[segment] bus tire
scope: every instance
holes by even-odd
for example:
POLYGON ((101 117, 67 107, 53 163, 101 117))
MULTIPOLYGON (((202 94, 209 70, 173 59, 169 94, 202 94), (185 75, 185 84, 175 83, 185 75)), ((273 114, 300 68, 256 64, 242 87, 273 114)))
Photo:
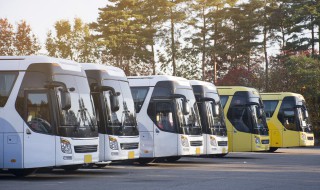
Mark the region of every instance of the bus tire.
POLYGON ((8 171, 17 177, 25 177, 32 174, 33 173, 38 169, 36 168, 30 168, 28 169, 9 169, 8 171))
POLYGON ((269 152, 274 152, 279 148, 275 147, 270 147, 268 151, 269 152))
POLYGON ((217 154, 213 156, 217 158, 223 158, 224 157, 229 153, 226 153, 222 154, 217 154))
POLYGON ((65 165, 67 166, 62 166, 61 168, 68 172, 75 171, 82 167, 82 165, 65 165))
POLYGON ((139 158, 138 161, 139 164, 142 165, 146 165, 153 162, 155 159, 153 158, 139 158))
POLYGON ((166 161, 170 163, 172 163, 177 161, 182 157, 178 156, 174 156, 170 157, 166 157, 166 161))

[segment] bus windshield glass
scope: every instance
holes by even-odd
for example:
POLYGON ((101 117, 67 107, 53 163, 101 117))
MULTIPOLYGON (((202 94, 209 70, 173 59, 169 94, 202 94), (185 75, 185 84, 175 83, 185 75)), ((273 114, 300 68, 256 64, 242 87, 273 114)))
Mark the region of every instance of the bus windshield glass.
POLYGON ((137 124, 136 119, 134 105, 130 88, 128 82, 124 81, 112 80, 104 80, 103 83, 104 86, 109 86, 114 88, 116 92, 120 92, 120 95, 118 96, 119 102, 119 110, 115 112, 111 111, 110 105, 110 99, 111 91, 104 91, 104 100, 108 107, 106 112, 107 116, 107 133, 109 134, 123 136, 137 136, 138 134, 137 124))
POLYGON ((298 109, 297 111, 299 119, 300 125, 302 129, 303 132, 312 133, 311 124, 308 112, 305 101, 302 101, 302 106, 297 108, 298 109))
POLYGON ((214 103, 212 102, 205 102, 207 113, 208 121, 208 125, 210 132, 210 134, 215 135, 223 136, 227 136, 227 131, 224 119, 223 113, 223 109, 221 105, 219 95, 216 93, 207 93, 206 97, 212 98, 215 100, 215 104, 214 103), (214 115, 214 113, 213 109, 215 105, 216 104, 217 105, 219 106, 219 111, 218 115, 214 115))
POLYGON ((18 74, 17 72, 0 72, 0 107, 4 107, 9 97, 9 95, 11 91, 15 81, 18 74))
MULTIPOLYGON (((79 76, 61 75, 55 75, 55 80, 65 83, 67 88, 69 89, 71 101, 71 108, 68 110, 61 110, 60 119, 60 123, 62 127, 75 127, 76 130, 86 130, 90 129, 92 131, 97 131, 97 125, 93 107, 93 103, 90 94, 90 90, 88 85, 82 85, 87 83, 87 78, 79 76)), ((60 93, 58 92, 59 99, 61 99, 60 93)))
POLYGON ((181 94, 185 96, 188 102, 187 103, 190 108, 189 114, 185 115, 184 116, 183 109, 183 101, 185 101, 181 98, 176 99, 177 109, 177 114, 181 129, 183 134, 190 135, 200 135, 202 134, 201 129, 200 118, 197 105, 192 89, 185 89, 179 88, 176 90, 176 94, 181 94))
POLYGON ((236 92, 232 99, 230 107, 228 111, 227 116, 235 128, 239 131, 248 133, 264 135, 268 135, 268 129, 266 121, 266 117, 262 107, 262 102, 259 96, 251 92, 236 92))

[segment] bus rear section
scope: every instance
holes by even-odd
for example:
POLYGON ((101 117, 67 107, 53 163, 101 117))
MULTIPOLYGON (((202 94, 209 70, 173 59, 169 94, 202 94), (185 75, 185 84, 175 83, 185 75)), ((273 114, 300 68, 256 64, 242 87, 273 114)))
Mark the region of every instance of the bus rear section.
POLYGON ((266 117, 263 109, 263 105, 259 94, 257 90, 253 88, 244 87, 238 86, 218 86, 217 88, 220 95, 222 105, 224 108, 224 113, 226 117, 226 121, 228 137, 229 146, 228 147, 230 152, 261 151, 265 151, 269 150, 269 138, 268 129, 266 121, 266 117))
POLYGON ((73 170, 78 168, 85 163, 90 163, 98 161, 98 143, 99 143, 96 120, 89 91, 89 86, 84 73, 78 63, 65 60, 39 56, 28 56, 24 57, 0 57, 0 87, 1 91, 0 120, 1 125, 0 132, 0 139, 4 143, 0 150, 0 169, 7 169, 18 176, 25 176, 39 168, 44 167, 63 167, 67 170, 73 170))
POLYGON ((193 92, 188 80, 179 77, 165 76, 134 77, 128 77, 137 114, 138 127, 140 135, 140 162, 149 162, 157 158, 169 161, 175 161, 186 155, 199 155, 203 153, 203 140, 198 110, 193 92))
POLYGON ((225 156, 228 152, 228 142, 227 131, 223 111, 221 104, 219 95, 216 88, 214 84, 207 82, 200 81, 196 80, 191 80, 190 83, 193 89, 197 102, 199 112, 201 120, 202 131, 204 140, 204 155, 220 157, 225 156))
POLYGON ((132 95, 126 75, 120 68, 98 64, 86 63, 81 64, 85 70, 91 89, 91 93, 93 97, 96 111, 98 116, 100 145, 99 150, 100 154, 99 159, 98 166, 103 166, 105 162, 120 160, 137 159, 139 156, 139 132, 137 126, 136 117, 132 95))
POLYGON ((300 94, 288 92, 281 92, 279 93, 261 93, 261 95, 264 105, 266 113, 270 136, 270 151, 273 152, 282 147, 314 146, 314 134, 313 134, 310 120, 306 104, 304 97, 300 94))

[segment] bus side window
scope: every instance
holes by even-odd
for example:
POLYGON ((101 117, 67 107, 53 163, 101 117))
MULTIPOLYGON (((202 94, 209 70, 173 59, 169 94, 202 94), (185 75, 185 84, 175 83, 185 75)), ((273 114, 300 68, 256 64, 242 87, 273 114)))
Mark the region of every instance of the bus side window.
POLYGON ((52 127, 50 123, 51 119, 50 115, 50 111, 48 99, 48 94, 45 92, 32 92, 27 94, 27 100, 26 121, 29 126, 33 131, 46 134, 51 134, 52 132, 52 127))
POLYGON ((156 123, 158 127, 162 130, 166 131, 173 132, 175 131, 174 126, 173 115, 173 111, 172 104, 169 102, 158 102, 156 105, 156 123))

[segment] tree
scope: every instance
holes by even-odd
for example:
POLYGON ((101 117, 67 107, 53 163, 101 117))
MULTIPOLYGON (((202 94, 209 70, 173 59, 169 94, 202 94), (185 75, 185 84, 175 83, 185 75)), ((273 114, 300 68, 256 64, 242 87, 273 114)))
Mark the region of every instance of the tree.
POLYGON ((80 18, 75 18, 73 26, 68 20, 61 20, 56 22, 54 28, 55 26, 55 37, 51 30, 47 35, 46 46, 49 56, 57 57, 61 58, 70 59, 79 62, 96 62, 99 58, 99 51, 98 46, 96 40, 92 36, 88 24, 83 23, 80 18))
POLYGON ((35 35, 31 33, 31 27, 25 22, 27 21, 21 21, 18 25, 17 31, 15 34, 15 38, 14 45, 16 49, 16 55, 32 55, 37 53, 41 48, 40 44, 39 44, 37 39, 35 35))
POLYGON ((14 54, 14 48, 13 44, 14 40, 14 34, 13 25, 11 25, 8 21, 8 19, 4 18, 5 19, 0 19, 0 55, 7 55, 9 56, 14 54))

